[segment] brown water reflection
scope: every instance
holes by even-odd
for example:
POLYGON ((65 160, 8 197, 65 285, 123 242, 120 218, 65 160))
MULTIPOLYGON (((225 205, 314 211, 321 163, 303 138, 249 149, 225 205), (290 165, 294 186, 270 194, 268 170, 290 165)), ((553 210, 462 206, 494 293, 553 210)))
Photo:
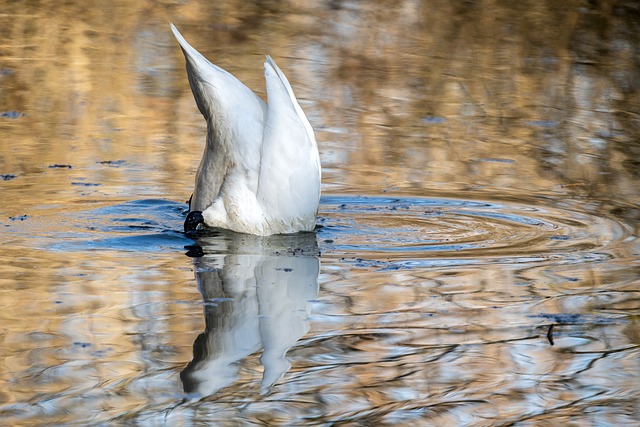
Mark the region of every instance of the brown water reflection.
POLYGON ((631 425, 639 423, 639 331, 640 109, 640 8, 631 0, 490 2, 406 1, 338 1, 194 2, 1 2, 0 41, 0 331, 0 417, 10 425, 81 425, 105 423, 193 425, 201 423, 455 425, 631 425), (195 46, 264 97, 263 54, 270 54, 286 72, 316 132, 323 164, 323 198, 316 237, 321 256, 298 250, 316 243, 254 240, 211 234, 186 258, 184 246, 195 244, 179 232, 206 130, 191 97, 180 52, 167 26, 172 20, 195 46))

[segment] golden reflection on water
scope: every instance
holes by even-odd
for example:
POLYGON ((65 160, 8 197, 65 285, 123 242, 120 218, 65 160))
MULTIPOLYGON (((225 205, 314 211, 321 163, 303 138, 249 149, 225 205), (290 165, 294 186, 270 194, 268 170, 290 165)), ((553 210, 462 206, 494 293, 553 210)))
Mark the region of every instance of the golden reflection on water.
MULTIPOLYGON (((633 1, 496 2, 400 1, 354 2, 339 1, 194 2, 3 2, 0 18, 0 205, 1 380, 0 415, 21 424, 139 421, 144 423, 246 420, 273 424, 358 423, 472 425, 555 425, 558 421, 615 426, 640 420, 633 402, 638 400, 638 254, 640 121, 639 12, 633 1), (274 57, 286 73, 317 134, 323 166, 323 192, 345 198, 321 207, 319 292, 312 304, 308 332, 287 352, 291 368, 267 396, 259 396, 263 365, 257 357, 245 357, 229 385, 208 397, 185 401, 179 374, 194 357, 194 342, 217 318, 205 310, 189 258, 183 256, 180 205, 190 194, 206 130, 188 88, 182 56, 167 24, 173 21, 194 46, 265 98, 262 64, 265 53, 274 57), (506 226, 499 240, 482 250, 498 221, 481 213, 464 223, 457 208, 412 206, 404 217, 388 209, 413 203, 410 198, 350 209, 360 195, 494 201, 514 229, 512 243, 506 226), (534 209, 548 209, 552 231, 524 227, 516 220, 541 217, 534 209), (442 248, 485 235, 472 241, 475 252, 442 248), (545 339, 549 324, 556 324, 554 347, 545 339), (528 204, 532 213, 513 209, 528 204), (539 239, 524 239, 532 229, 539 239)), ((241 322, 227 313, 220 315, 219 322, 241 322)))

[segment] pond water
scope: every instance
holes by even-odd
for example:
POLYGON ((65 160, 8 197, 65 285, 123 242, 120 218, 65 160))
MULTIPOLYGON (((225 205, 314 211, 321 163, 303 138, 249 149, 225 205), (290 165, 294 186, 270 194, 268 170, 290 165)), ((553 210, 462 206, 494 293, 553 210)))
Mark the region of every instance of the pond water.
POLYGON ((0 38, 0 425, 346 425, 603 426, 640 424, 640 182, 640 10, 634 1, 498 2, 398 1, 134 2, 118 0, 86 8, 86 2, 1 2, 0 38), (283 68, 316 132, 323 166, 323 193, 316 232, 263 238, 210 229, 188 239, 181 230, 206 131, 189 89, 181 53, 168 27, 172 21, 195 47, 265 98, 262 64, 267 53, 283 68))

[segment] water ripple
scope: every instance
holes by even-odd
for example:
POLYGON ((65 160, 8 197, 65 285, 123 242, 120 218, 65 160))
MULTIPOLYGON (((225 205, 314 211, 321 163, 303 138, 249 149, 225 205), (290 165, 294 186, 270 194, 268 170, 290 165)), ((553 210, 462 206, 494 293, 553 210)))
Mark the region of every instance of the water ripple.
POLYGON ((461 199, 358 197, 323 197, 320 214, 323 227, 319 235, 328 246, 331 255, 345 258, 354 257, 356 262, 373 264, 383 268, 408 268, 420 266, 443 266, 491 263, 526 263, 550 260, 557 262, 591 262, 610 259, 609 249, 632 234, 630 227, 612 218, 592 214, 576 209, 555 207, 552 203, 538 204, 465 200, 461 199))

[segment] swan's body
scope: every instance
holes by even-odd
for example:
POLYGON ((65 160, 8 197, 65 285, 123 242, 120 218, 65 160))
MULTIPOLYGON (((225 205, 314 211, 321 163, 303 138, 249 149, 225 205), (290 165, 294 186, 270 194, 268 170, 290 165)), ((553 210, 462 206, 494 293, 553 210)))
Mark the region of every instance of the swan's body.
POLYGON ((267 56, 265 70, 268 105, 232 75, 211 63, 187 43, 175 27, 170 26, 185 55, 187 72, 191 88, 198 107, 207 122, 207 143, 196 176, 195 188, 190 205, 190 212, 185 223, 185 231, 194 230, 202 221, 206 226, 229 229, 238 232, 259 235, 283 234, 314 230, 320 194, 320 164, 317 146, 312 128, 297 101, 287 79, 271 58, 267 56))

